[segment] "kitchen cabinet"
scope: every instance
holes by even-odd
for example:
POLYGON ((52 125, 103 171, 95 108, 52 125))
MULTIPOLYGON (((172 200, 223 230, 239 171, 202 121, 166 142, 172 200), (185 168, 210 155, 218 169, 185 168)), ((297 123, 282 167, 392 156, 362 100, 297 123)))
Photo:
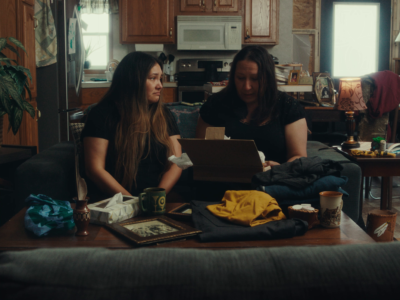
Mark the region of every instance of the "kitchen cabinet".
POLYGON ((163 99, 164 103, 178 102, 177 101, 177 88, 171 87, 164 87, 163 90, 163 99))
POLYGON ((6 52, 9 57, 17 60, 19 64, 29 69, 33 78, 30 84, 30 89, 32 96, 30 103, 35 109, 37 113, 33 120, 28 113, 24 112, 23 119, 18 132, 15 136, 10 129, 8 132, 9 123, 7 114, 3 118, 3 144, 30 146, 38 146, 38 127, 37 120, 39 116, 36 100, 37 95, 36 82, 35 40, 34 25, 35 27, 34 10, 34 0, 0 0, 0 5, 7 13, 0 18, 0 37, 6 37, 13 36, 22 42, 28 54, 19 49, 20 58, 10 52, 6 52))
POLYGON ((81 109, 85 109, 92 104, 97 103, 99 102, 109 89, 110 88, 107 87, 103 88, 82 88, 81 93, 81 109))
POLYGON ((180 0, 180 12, 201 12, 205 13, 214 12, 240 12, 239 5, 239 0, 180 0))
POLYGON ((120 31, 120 43, 152 43, 173 44, 176 40, 175 35, 174 8, 175 0, 120 0, 119 5, 120 31))
POLYGON ((244 44, 262 44, 277 45, 279 42, 279 0, 245 0, 244 23, 244 44))

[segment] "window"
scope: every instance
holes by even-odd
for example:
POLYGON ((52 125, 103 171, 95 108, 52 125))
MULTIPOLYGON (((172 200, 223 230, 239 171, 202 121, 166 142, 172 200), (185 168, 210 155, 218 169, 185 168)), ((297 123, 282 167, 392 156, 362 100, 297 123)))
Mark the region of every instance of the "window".
POLYGON ((379 45, 379 19, 380 3, 341 3, 333 2, 333 54, 332 77, 354 77, 366 75, 378 71, 379 45))
POLYGON ((89 69, 101 70, 105 70, 109 59, 109 44, 110 38, 109 36, 110 32, 109 28, 110 20, 110 14, 82 14, 81 17, 82 21, 88 26, 83 26, 83 39, 85 48, 86 56, 86 61, 90 61, 90 65, 89 69))

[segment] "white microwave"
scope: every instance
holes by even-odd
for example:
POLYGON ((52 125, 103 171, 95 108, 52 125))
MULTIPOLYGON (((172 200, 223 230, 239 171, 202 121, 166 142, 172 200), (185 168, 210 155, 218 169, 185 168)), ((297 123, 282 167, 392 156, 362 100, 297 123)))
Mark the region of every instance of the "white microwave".
POLYGON ((242 32, 242 16, 177 16, 177 50, 240 50, 242 40, 241 36, 242 32))

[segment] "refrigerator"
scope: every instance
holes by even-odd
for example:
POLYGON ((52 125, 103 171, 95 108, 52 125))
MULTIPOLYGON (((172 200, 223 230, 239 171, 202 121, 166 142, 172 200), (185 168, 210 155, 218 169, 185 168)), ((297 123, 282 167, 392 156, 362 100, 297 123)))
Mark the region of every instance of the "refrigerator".
POLYGON ((50 4, 57 32, 57 42, 58 46, 57 55, 57 63, 48 66, 37 68, 37 100, 38 108, 41 112, 41 117, 38 121, 39 151, 42 151, 60 142, 69 140, 69 131, 70 115, 77 111, 80 104, 79 98, 83 73, 84 57, 84 50, 82 32, 82 25, 79 16, 79 0, 55 0, 50 4), (75 53, 71 54, 68 50, 68 32, 71 18, 76 19, 74 44, 75 42, 75 53))

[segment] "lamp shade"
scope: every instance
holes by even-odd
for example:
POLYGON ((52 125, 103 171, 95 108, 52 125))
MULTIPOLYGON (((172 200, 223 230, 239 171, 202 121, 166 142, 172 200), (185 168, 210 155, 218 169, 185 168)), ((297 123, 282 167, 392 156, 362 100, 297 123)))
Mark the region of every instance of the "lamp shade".
POLYGON ((364 101, 362 93, 361 82, 361 78, 341 78, 339 86, 339 98, 337 108, 338 110, 351 111, 365 110, 367 107, 364 101))

